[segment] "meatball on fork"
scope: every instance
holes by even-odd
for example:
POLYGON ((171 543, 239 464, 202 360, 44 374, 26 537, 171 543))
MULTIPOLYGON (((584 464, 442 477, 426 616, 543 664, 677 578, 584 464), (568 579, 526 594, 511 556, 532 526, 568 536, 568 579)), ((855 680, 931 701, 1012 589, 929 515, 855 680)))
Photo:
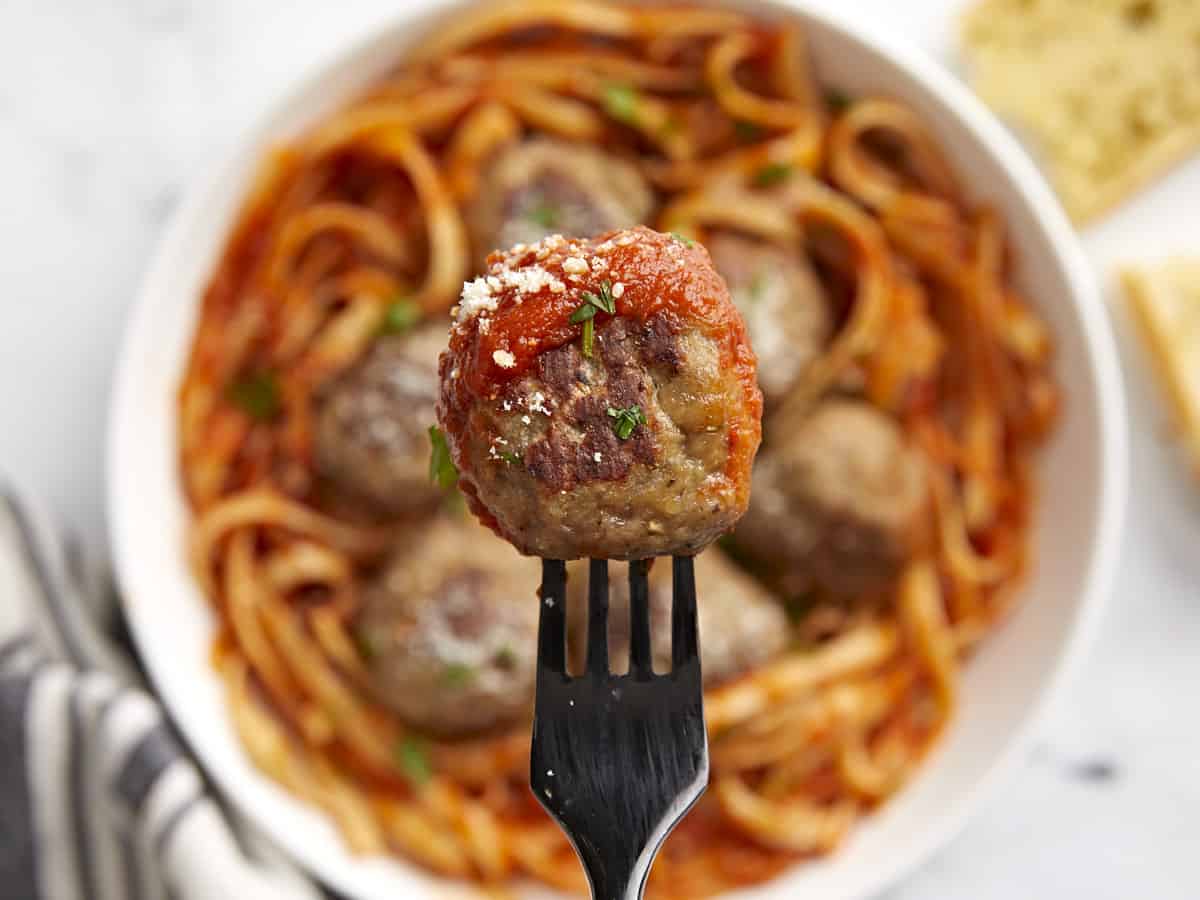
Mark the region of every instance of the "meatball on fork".
POLYGON ((744 323, 705 250, 692 242, 639 227, 586 241, 553 237, 491 256, 487 273, 465 287, 447 352, 441 356, 438 415, 460 473, 460 484, 474 513, 523 553, 550 559, 600 558, 625 560, 675 554, 693 555, 733 527, 748 506, 750 469, 760 440, 762 401, 744 323))

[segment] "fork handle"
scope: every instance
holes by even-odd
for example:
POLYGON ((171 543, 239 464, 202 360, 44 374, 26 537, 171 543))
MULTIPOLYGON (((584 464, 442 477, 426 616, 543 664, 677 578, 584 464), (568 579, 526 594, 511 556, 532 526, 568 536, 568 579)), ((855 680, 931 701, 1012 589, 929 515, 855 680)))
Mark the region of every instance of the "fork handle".
POLYGON ((650 864, 658 849, 645 853, 631 863, 620 858, 614 845, 607 848, 595 848, 595 853, 579 852, 590 885, 593 900, 642 900, 650 864))

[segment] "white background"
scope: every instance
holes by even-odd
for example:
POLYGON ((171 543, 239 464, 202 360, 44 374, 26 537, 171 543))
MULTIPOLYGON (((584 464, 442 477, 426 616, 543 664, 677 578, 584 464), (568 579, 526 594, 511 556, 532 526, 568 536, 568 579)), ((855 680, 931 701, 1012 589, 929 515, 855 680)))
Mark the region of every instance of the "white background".
MULTIPOLYGON (((106 545, 102 503, 102 446, 110 380, 121 324, 155 241, 188 183, 276 97, 299 67, 387 16, 400 0, 2 0, 0 18, 0 475, 35 487, 100 550, 106 545)), ((1114 286, 1115 266, 1188 250, 1200 254, 1200 159, 1178 171, 1083 237, 1113 311, 1130 393, 1133 491, 1119 579, 1102 633, 1091 658, 1044 726, 1031 754, 957 841, 908 882, 886 895, 889 900, 1060 898, 1169 900, 1200 897, 1200 491, 1172 446, 1168 421, 1114 286)), ((955 17, 963 5, 953 0, 861 0, 852 5, 954 65, 955 17)))

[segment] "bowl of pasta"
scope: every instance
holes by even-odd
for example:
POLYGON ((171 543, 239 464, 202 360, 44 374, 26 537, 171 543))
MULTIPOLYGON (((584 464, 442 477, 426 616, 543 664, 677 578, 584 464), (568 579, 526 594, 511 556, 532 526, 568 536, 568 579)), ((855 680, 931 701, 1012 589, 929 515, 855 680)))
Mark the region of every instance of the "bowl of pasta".
MULTIPOLYGON (((648 897, 867 898, 902 876, 955 833, 1020 747, 1085 646, 1113 574, 1127 484, 1123 393, 1110 330, 1087 264, 1056 200, 1012 138, 948 72, 867 26, 799 3, 631 4, 599 0, 420 4, 306 76, 190 195, 158 249, 125 336, 110 420, 109 511, 126 615, 151 677, 193 750, 235 806, 316 875, 349 897, 542 896, 587 890, 570 845, 528 793, 528 746, 536 640, 536 565, 465 515, 433 407, 452 306, 486 301, 489 279, 537 282, 536 247, 645 224, 707 254, 728 287, 758 358, 764 432, 745 519, 698 559, 701 650, 712 770, 707 794, 666 843, 649 878, 648 897), (492 249, 531 247, 521 276, 487 268, 492 249)), ((520 430, 560 400, 552 372, 544 386, 494 411, 520 430)), ((633 407, 607 411, 618 439, 646 424, 633 407)), ((670 621, 657 569, 650 576, 652 625, 670 621)), ((494 446, 477 465, 524 468, 531 460, 494 446)), ((603 481, 601 452, 573 462, 603 481)))

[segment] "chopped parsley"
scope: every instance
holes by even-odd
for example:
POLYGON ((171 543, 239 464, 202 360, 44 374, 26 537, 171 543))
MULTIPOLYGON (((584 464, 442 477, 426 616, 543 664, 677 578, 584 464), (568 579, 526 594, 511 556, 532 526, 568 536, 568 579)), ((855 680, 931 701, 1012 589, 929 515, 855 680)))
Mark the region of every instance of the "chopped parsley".
POLYGON ((578 324, 593 319, 596 313, 596 307, 590 304, 585 302, 570 315, 569 322, 573 324, 578 324))
POLYGON ((748 291, 750 302, 757 302, 761 300, 766 292, 767 284, 767 276, 764 271, 759 270, 754 273, 748 286, 748 291))
POLYGON ((245 376, 230 384, 227 393, 229 401, 255 420, 261 422, 274 420, 281 410, 280 390, 276 376, 270 371, 260 371, 245 376))
POLYGON ((616 311, 615 300, 612 294, 611 282, 605 280, 601 284, 597 292, 586 292, 582 294, 583 303, 569 316, 569 321, 573 324, 583 323, 582 338, 582 352, 585 357, 590 358, 593 352, 594 332, 594 324, 593 319, 598 311, 613 315, 616 311))
POLYGON ((507 451, 499 451, 498 455, 502 460, 511 465, 520 464, 522 460, 520 455, 507 451))
POLYGON ((527 220, 544 228, 551 229, 557 227, 562 213, 558 207, 543 201, 528 211, 525 216, 527 220))
POLYGON ((422 317, 421 307, 406 297, 401 296, 394 299, 387 308, 380 328, 381 334, 403 334, 419 323, 422 317))
POLYGON ((365 661, 369 662, 376 658, 379 654, 379 649, 376 644, 374 636, 364 629, 359 629, 353 633, 354 642, 361 658, 365 661))
POLYGON ((431 482, 435 483, 445 490, 453 489, 457 485, 458 474, 450 453, 445 436, 437 426, 430 426, 428 430, 431 446, 430 466, 429 470, 431 482))
POLYGON ((498 649, 495 654, 494 660, 497 666, 505 670, 510 670, 515 667, 517 660, 517 656, 515 651, 511 646, 506 644, 498 649))
POLYGON ((466 664, 454 662, 447 664, 443 672, 443 680, 446 685, 453 688, 464 687, 472 681, 476 674, 475 669, 466 664))
POLYGON ((843 111, 853 103, 852 97, 841 91, 836 89, 828 89, 825 94, 825 101, 827 106, 832 112, 839 113, 843 111))
POLYGON ((581 348, 583 356, 587 358, 591 358, 593 354, 594 334, 594 327, 593 315, 587 318, 583 323, 581 338, 581 348))
POLYGON ((739 120, 734 123, 734 130, 737 137, 744 142, 752 142, 759 139, 763 133, 763 129, 756 124, 748 121, 739 120))
POLYGON ((639 425, 645 425, 647 420, 640 406, 635 404, 621 409, 608 407, 607 412, 608 416, 613 419, 612 426, 614 432, 619 439, 624 440, 628 439, 639 425))
POLYGON ((695 246, 695 240, 679 232, 673 231, 669 233, 673 239, 683 244, 689 248, 695 246))
POLYGON ((755 185, 761 187, 769 187, 786 181, 792 175, 792 167, 785 163, 770 163, 759 169, 755 174, 753 180, 755 185))
POLYGON ((612 284, 606 280, 601 283, 597 293, 585 292, 582 296, 584 301, 599 310, 612 315, 616 313, 615 301, 612 292, 612 284))
POLYGON ((635 87, 629 84, 617 83, 609 83, 603 87, 603 106, 607 114, 618 121, 628 124, 633 124, 636 120, 638 115, 639 95, 635 87))
POLYGON ((801 624, 808 616, 816 605, 817 598, 815 592, 809 591, 788 597, 784 604, 784 610, 790 622, 794 624, 801 624))
POLYGON ((417 786, 426 784, 432 776, 432 772, 426 748, 423 742, 413 737, 406 737, 399 742, 396 749, 396 761, 404 776, 413 784, 417 786))

